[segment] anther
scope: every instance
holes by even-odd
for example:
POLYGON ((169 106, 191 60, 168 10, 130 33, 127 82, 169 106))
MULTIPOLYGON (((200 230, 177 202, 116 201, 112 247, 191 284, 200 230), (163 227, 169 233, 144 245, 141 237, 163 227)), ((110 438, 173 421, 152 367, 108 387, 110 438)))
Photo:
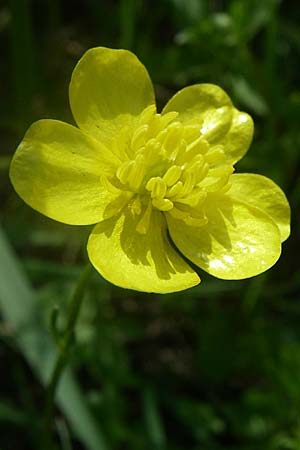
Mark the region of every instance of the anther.
POLYGON ((181 191, 182 191, 183 183, 180 181, 179 181, 171 187, 167 192, 167 194, 168 198, 173 197, 180 195, 181 191))
POLYGON ((187 166, 186 172, 190 172, 194 174, 195 185, 196 184, 197 184, 203 179, 203 175, 205 176, 207 172, 204 169, 206 164, 208 170, 209 167, 207 163, 204 162, 204 160, 203 155, 197 155, 197 156, 191 164, 187 166))
POLYGON ((205 162, 202 167, 202 168, 201 172, 197 174, 197 184, 201 182, 207 175, 209 171, 209 165, 205 162))
POLYGON ((184 177, 184 181, 183 186, 181 193, 181 196, 184 196, 190 193, 192 190, 195 184, 196 180, 195 175, 193 172, 187 171, 183 173, 184 177))
POLYGON ((145 137, 147 133, 148 129, 148 125, 146 124, 145 124, 136 129, 133 135, 131 142, 131 146, 134 151, 138 150, 141 147, 145 144, 145 137))
POLYGON ((150 118, 148 123, 149 127, 149 136, 155 136, 161 129, 160 118, 160 114, 155 114, 150 118))
POLYGON ((146 144, 146 149, 145 153, 147 160, 147 162, 152 163, 154 159, 158 158, 157 157, 157 155, 161 147, 160 143, 154 138, 151 138, 146 144))
POLYGON ((206 225, 208 222, 208 220, 206 216, 205 216, 202 218, 196 218, 191 216, 187 216, 184 220, 185 223, 190 226, 195 226, 197 227, 206 225))
POLYGON ((179 113, 174 111, 171 111, 171 112, 161 115, 161 125, 162 129, 163 129, 169 125, 174 119, 176 119, 179 113))
POLYGON ((198 188, 197 188, 188 195, 182 198, 176 199, 177 202, 187 205, 191 206, 193 208, 203 203, 207 196, 206 192, 203 191, 198 188))
POLYGON ((142 125, 148 123, 150 119, 156 112, 156 106, 154 105, 150 105, 143 110, 139 119, 139 123, 142 125))
POLYGON ((209 145, 207 141, 200 136, 195 140, 192 142, 187 146, 186 157, 190 161, 195 155, 200 154, 206 154, 209 149, 209 145))
POLYGON ((130 161, 123 163, 117 170, 116 174, 121 183, 125 184, 128 182, 128 178, 131 172, 132 167, 134 163, 133 161, 130 161))
POLYGON ((178 122, 174 122, 170 124, 168 128, 167 127, 168 132, 163 143, 163 145, 167 151, 168 152, 172 151, 178 144, 182 136, 183 130, 183 129, 182 125, 178 122))
POLYGON ((182 171, 182 169, 178 166, 174 165, 169 168, 163 177, 163 179, 168 187, 169 187, 175 184, 179 179, 181 175, 182 171))
POLYGON ((170 211, 173 207, 173 202, 168 199, 162 198, 153 198, 152 201, 153 206, 160 210, 161 211, 170 211))
POLYGON ((139 155, 137 159, 129 161, 121 165, 117 170, 116 174, 119 179, 124 185, 128 185, 132 191, 137 192, 142 182, 144 175, 144 159, 142 155, 139 155))
POLYGON ((158 177, 153 177, 148 181, 146 185, 146 189, 151 192, 151 198, 162 198, 165 196, 167 188, 166 184, 162 178, 158 177))
POLYGON ((171 162, 175 162, 180 165, 182 164, 184 160, 184 156, 186 151, 187 145, 185 140, 184 139, 180 139, 178 143, 177 142, 169 155, 169 159, 171 162))
MULTIPOLYGON (((230 173, 219 178, 216 178, 215 181, 214 181, 209 184, 204 183, 204 187, 207 192, 213 192, 220 191, 220 193, 223 192, 224 187, 227 185, 230 175, 230 173)), ((207 178, 208 181, 211 178, 207 178)))

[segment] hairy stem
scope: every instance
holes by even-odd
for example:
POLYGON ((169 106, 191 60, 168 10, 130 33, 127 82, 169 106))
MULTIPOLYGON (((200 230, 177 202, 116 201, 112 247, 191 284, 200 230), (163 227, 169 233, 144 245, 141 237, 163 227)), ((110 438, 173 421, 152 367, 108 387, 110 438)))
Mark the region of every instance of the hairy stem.
POLYGON ((92 266, 88 264, 80 276, 76 287, 70 302, 67 317, 67 323, 62 337, 60 343, 59 349, 49 383, 46 390, 46 397, 44 419, 44 426, 43 433, 44 443, 43 450, 51 450, 53 447, 53 425, 54 415, 55 397, 59 382, 66 364, 67 366, 69 352, 73 341, 74 331, 83 299, 86 286, 92 271, 92 266))

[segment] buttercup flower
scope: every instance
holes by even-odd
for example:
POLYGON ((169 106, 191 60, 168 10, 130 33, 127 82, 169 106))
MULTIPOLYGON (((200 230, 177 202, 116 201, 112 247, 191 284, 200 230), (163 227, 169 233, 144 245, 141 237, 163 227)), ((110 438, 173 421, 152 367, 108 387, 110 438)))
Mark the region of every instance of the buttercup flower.
POLYGON ((198 84, 184 88, 171 98, 161 113, 157 113, 152 83, 144 66, 131 52, 98 47, 87 51, 74 69, 69 89, 71 109, 78 128, 56 120, 41 120, 31 126, 17 150, 11 165, 11 179, 17 193, 32 207, 48 217, 67 224, 79 225, 96 224, 90 235, 87 246, 89 258, 94 266, 106 279, 119 286, 142 291, 163 293, 183 290, 199 283, 200 279, 187 260, 216 277, 224 279, 242 279, 256 275, 270 268, 280 256, 282 242, 289 236, 289 206, 284 194, 274 182, 264 176, 253 174, 234 174, 234 164, 243 157, 251 142, 253 133, 253 122, 249 115, 236 109, 227 95, 220 87, 210 84, 198 84))

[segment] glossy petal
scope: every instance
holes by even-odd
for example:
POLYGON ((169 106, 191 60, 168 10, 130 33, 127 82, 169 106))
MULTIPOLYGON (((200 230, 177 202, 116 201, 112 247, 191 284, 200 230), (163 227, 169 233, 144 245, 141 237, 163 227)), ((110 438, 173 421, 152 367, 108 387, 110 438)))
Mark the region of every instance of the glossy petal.
POLYGON ((212 195, 207 204, 206 212, 208 219, 208 224, 200 228, 185 225, 183 221, 177 220, 167 213, 167 219, 170 235, 178 249, 189 259, 208 273, 222 279, 242 279, 257 275, 271 267, 278 259, 281 250, 279 229, 269 217, 259 209, 236 200, 232 201, 227 195, 213 197, 212 195))
POLYGON ((163 113, 174 111, 180 112, 177 119, 185 123, 198 123, 202 134, 210 143, 216 143, 224 145, 225 152, 228 158, 228 162, 233 163, 241 159, 248 149, 253 136, 253 122, 251 118, 248 114, 238 111, 233 105, 227 94, 218 86, 210 84, 199 84, 184 88, 172 97, 164 108, 163 113))
POLYGON ((231 187, 228 193, 230 196, 241 200, 262 210, 269 215, 279 228, 281 235, 281 242, 285 241, 288 237, 290 233, 290 209, 288 201, 283 191, 270 179, 258 174, 243 174, 233 174, 230 179, 231 187))
POLYGON ((100 181, 102 175, 111 171, 113 165, 117 163, 112 154, 102 145, 88 136, 78 129, 62 122, 51 120, 41 120, 31 126, 19 146, 11 163, 10 176, 15 189, 22 199, 32 207, 41 213, 55 220, 69 224, 80 225, 96 223, 105 216, 105 211, 109 203, 116 198, 116 194, 111 193, 104 189, 100 181))
POLYGON ((88 254, 93 265, 107 280, 121 287, 140 291, 162 293, 179 291, 194 286, 200 282, 199 277, 185 262, 174 249, 168 240, 164 216, 158 211, 152 213, 149 231, 145 234, 141 234, 135 231, 140 217, 133 215, 127 207, 119 217, 107 220, 97 225, 90 236, 88 243, 88 254))
POLYGON ((75 119, 79 127, 90 133, 104 143, 110 142, 114 138, 116 138, 121 128, 127 127, 131 128, 138 115, 148 106, 155 103, 153 87, 146 69, 134 54, 125 50, 116 50, 99 47, 88 50, 77 64, 73 72, 69 91, 71 108, 75 119))
POLYGON ((246 113, 240 111, 235 108, 233 112, 232 122, 230 128, 224 138, 220 140, 220 144, 224 145, 225 152, 228 158, 229 163, 233 164, 240 160, 244 156, 248 149, 252 141, 254 130, 254 125, 251 116, 246 113))

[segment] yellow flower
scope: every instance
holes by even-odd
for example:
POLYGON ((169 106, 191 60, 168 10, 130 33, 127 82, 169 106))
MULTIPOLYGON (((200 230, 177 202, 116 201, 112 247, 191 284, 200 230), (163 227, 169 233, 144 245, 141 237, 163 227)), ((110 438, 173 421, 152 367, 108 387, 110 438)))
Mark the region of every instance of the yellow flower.
POLYGON ((182 290, 200 283, 199 277, 182 256, 210 274, 223 279, 241 279, 256 275, 270 268, 277 260, 281 251, 281 244, 289 235, 289 206, 284 194, 276 184, 264 176, 253 174, 234 174, 233 166, 247 151, 253 136, 253 123, 250 116, 236 109, 227 95, 220 87, 210 84, 200 84, 187 87, 178 92, 167 104, 161 113, 157 113, 152 83, 145 68, 133 53, 123 50, 113 50, 99 47, 87 51, 74 69, 69 89, 71 110, 79 128, 54 120, 41 120, 31 126, 17 150, 11 165, 11 180, 18 194, 32 207, 44 215, 61 222, 77 225, 96 224, 90 235, 87 246, 89 258, 94 266, 106 279, 119 286, 142 291, 164 293, 182 290))

